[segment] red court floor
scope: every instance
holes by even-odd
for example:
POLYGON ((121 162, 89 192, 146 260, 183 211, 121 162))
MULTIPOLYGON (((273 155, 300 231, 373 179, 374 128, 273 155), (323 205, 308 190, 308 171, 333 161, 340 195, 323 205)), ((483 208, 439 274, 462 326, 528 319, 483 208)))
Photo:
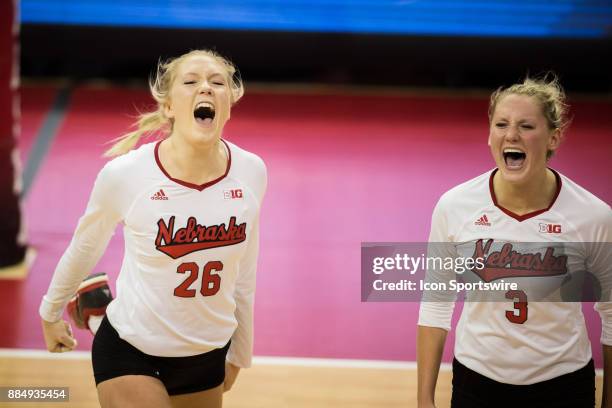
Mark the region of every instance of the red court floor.
MULTIPOLYGON (((261 156, 268 165, 269 187, 262 213, 262 240, 256 304, 256 355, 415 361, 416 303, 360 303, 360 243, 364 241, 425 241, 428 235, 431 212, 438 197, 450 187, 484 172, 494 166, 487 147, 487 96, 478 97, 409 95, 381 96, 350 93, 308 94, 296 92, 250 92, 234 110, 223 137, 261 156)), ((101 156, 106 142, 127 130, 138 109, 143 110, 152 103, 144 89, 80 87, 74 90, 63 122, 24 203, 30 241, 39 253, 27 280, 20 282, 0 281, 0 347, 43 349, 37 308, 57 262, 68 243, 78 219, 84 209, 94 179, 105 160, 101 156)), ((612 198, 610 179, 610 139, 612 135, 612 101, 575 101, 573 122, 564 146, 550 164, 609 203, 612 198)), ((22 93, 22 156, 26 158, 56 93, 56 88, 26 86, 22 93)), ((106 271, 114 281, 124 252, 119 229, 95 271, 106 271)), ((584 305, 597 363, 601 365, 599 338, 600 322, 591 305, 584 305)), ((79 349, 88 350, 92 340, 88 333, 78 333, 79 349)), ((447 346, 445 361, 451 359, 452 337, 447 346)))

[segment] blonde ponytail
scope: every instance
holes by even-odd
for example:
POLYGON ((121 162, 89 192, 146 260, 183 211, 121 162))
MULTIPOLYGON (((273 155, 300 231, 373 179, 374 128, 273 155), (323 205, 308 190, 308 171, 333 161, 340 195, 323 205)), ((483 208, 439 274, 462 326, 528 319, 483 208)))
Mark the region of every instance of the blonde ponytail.
POLYGON ((126 133, 118 138, 113 140, 113 146, 104 153, 104 157, 112 157, 121 155, 126 153, 135 147, 138 142, 143 135, 151 135, 160 132, 167 133, 169 122, 164 115, 161 108, 155 111, 141 114, 138 120, 135 124, 138 128, 131 132, 126 133))

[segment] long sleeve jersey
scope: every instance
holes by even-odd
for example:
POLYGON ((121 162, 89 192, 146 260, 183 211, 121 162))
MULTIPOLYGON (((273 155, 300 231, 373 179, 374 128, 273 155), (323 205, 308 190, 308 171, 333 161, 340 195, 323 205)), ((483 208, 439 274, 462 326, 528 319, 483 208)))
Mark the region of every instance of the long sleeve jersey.
POLYGON ((227 170, 223 176, 204 185, 195 185, 172 178, 161 165, 158 152, 160 142, 150 143, 108 162, 98 175, 85 213, 80 219, 72 240, 57 266, 49 288, 40 306, 40 316, 47 321, 59 321, 66 304, 82 280, 98 262, 118 224, 124 227, 125 253, 116 285, 117 295, 107 308, 107 317, 120 337, 140 350, 151 355, 173 357, 196 355, 223 347, 231 339, 227 360, 240 367, 247 367, 251 365, 253 338, 253 308, 259 240, 259 214, 267 183, 266 168, 261 158, 223 140, 228 154, 227 170))
MULTIPOLYGON (((520 282, 526 290, 507 293, 501 302, 478 302, 478 293, 468 293, 456 331, 455 356, 462 364, 487 377, 500 382, 520 385, 536 383, 578 370, 586 365, 591 358, 591 349, 580 302, 538 301, 529 298, 529 291, 537 291, 540 284, 562 279, 578 271, 591 271, 595 273, 603 291, 601 299, 608 301, 595 304, 602 318, 602 344, 612 345, 612 304, 610 300, 612 265, 611 238, 612 214, 608 205, 566 177, 555 172, 557 183, 556 195, 549 208, 520 216, 498 205, 493 186, 493 170, 451 189, 442 196, 433 212, 430 242, 443 242, 451 244, 434 246, 445 253, 436 256, 472 258, 478 253, 486 265, 479 273, 478 279, 487 282, 497 281, 520 282), (555 246, 563 246, 567 252, 561 255, 554 251, 555 246)), ((456 293, 450 291, 426 292, 420 308, 419 325, 450 330, 456 293)), ((458 277, 451 271, 429 269, 427 279, 433 282, 447 282, 458 277)))

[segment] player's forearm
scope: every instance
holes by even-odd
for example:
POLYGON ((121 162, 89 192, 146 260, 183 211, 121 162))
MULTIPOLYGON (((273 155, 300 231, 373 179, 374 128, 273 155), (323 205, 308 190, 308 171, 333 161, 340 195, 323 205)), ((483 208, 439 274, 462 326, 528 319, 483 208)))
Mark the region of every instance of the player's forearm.
POLYGON ((417 341, 418 390, 418 404, 433 404, 434 400, 435 390, 446 337, 448 332, 444 329, 432 327, 418 326, 417 341))
POLYGON ((604 367, 604 373, 602 395, 602 408, 612 408, 612 346, 604 345, 602 347, 603 351, 604 367))
POLYGON ((53 275, 49 286, 39 308, 39 314, 45 321, 54 322, 60 319, 64 308, 68 301, 75 293, 79 285, 82 281, 93 268, 101 257, 114 230, 102 231, 104 230, 96 227, 95 232, 99 238, 95 244, 92 244, 94 235, 92 231, 88 231, 89 237, 84 238, 75 234, 75 236, 60 260, 53 275))

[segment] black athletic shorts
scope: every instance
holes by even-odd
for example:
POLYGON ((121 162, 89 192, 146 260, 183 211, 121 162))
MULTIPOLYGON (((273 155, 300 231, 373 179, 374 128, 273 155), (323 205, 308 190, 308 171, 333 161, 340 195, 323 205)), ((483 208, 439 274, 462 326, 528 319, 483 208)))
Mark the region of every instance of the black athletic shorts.
POLYGON ((545 381, 528 385, 514 385, 497 382, 470 369, 454 359, 453 364, 452 396, 451 407, 456 408, 552 408, 595 408, 595 373, 593 359, 584 367, 576 371, 545 381))
POLYGON ((230 342, 224 347, 199 355, 184 357, 161 357, 145 354, 121 338, 105 316, 94 338, 92 349, 92 363, 96 385, 104 381, 117 377, 127 375, 146 375, 159 379, 165 386, 169 395, 186 394, 214 388, 223 383, 225 376, 225 361, 230 342))

